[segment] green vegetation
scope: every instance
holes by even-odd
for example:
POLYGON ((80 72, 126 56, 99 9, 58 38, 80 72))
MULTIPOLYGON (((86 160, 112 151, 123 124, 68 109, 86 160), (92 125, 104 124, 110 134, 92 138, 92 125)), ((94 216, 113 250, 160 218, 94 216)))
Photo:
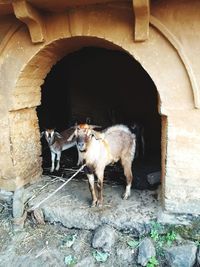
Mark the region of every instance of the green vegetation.
POLYGON ((200 248, 200 241, 195 241, 195 245, 199 248, 200 248))
POLYGON ((171 246, 173 242, 177 239, 177 233, 173 230, 169 228, 168 231, 168 232, 163 233, 163 226, 156 222, 152 222, 151 227, 150 237, 155 241, 157 247, 163 247, 161 246, 166 245, 171 246))
POLYGON ((173 230, 169 232, 164 236, 165 241, 168 246, 171 246, 173 242, 177 239, 177 235, 173 230))
POLYGON ((72 255, 69 255, 65 257, 64 261, 67 266, 74 266, 77 262, 76 258, 72 255))
POLYGON ((93 256, 97 262, 106 262, 106 261, 108 258, 109 254, 108 253, 97 250, 93 251, 93 256))
POLYGON ((147 267, 153 267, 158 266, 159 262, 158 261, 155 257, 151 257, 147 264, 147 267))
POLYGON ((137 248, 139 246, 140 242, 133 239, 131 239, 127 241, 128 246, 133 249, 137 248))
POLYGON ((150 233, 150 237, 155 241, 158 241, 160 238, 158 231, 154 229, 152 229, 150 233))
POLYGON ((62 242, 62 246, 64 247, 68 247, 68 248, 72 247, 72 246, 74 243, 77 237, 77 235, 75 234, 71 235, 68 235, 63 238, 62 242))

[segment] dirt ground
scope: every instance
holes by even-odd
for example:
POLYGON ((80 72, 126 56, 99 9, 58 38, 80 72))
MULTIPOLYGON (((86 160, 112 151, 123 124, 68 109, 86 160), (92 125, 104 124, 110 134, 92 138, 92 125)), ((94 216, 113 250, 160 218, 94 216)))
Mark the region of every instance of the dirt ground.
MULTIPOLYGON (((161 213, 160 188, 159 180, 154 184, 149 184, 148 175, 157 172, 159 179, 160 165, 160 159, 151 157, 140 160, 136 159, 133 164, 133 171, 134 179, 131 191, 131 197, 123 201, 121 197, 125 189, 125 179, 121 165, 108 166, 105 171, 104 190, 104 202, 103 207, 91 208, 91 197, 86 176, 84 170, 55 194, 36 208, 34 212, 29 210, 34 208, 42 201, 68 180, 78 169, 76 165, 77 157, 73 150, 69 150, 62 154, 61 163, 61 170, 50 175, 50 154, 47 146, 43 152, 43 175, 39 181, 32 185, 27 185, 23 193, 23 200, 25 204, 25 211, 29 211, 25 217, 24 228, 17 226, 13 223, 12 208, 12 202, 0 202, 0 267, 58 267, 66 266, 87 267, 137 267, 142 266, 138 263, 139 253, 143 259, 147 256, 145 251, 140 252, 140 246, 147 237, 147 251, 156 251, 156 255, 150 258, 149 267, 159 266, 163 267, 170 266, 164 257, 164 247, 168 242, 172 245, 188 244, 187 250, 190 258, 191 251, 195 251, 196 263, 190 266, 198 266, 198 256, 200 261, 200 218, 195 217, 190 214, 182 216, 169 216, 161 213), (172 230, 170 226, 164 229, 158 220, 171 224, 186 224, 190 220, 192 227, 172 230), (158 259, 160 264, 155 264, 158 259)), ((180 258, 186 253, 182 250, 180 258)))
MULTIPOLYGON (((11 205, 4 203, 1 204, 0 220, 0 267, 53 266, 80 266, 84 267, 91 266, 137 266, 134 256, 137 250, 129 246, 127 242, 149 232, 148 225, 150 221, 155 219, 157 214, 158 204, 155 188, 146 189, 148 185, 146 179, 142 183, 139 178, 140 172, 136 173, 135 183, 132 192, 132 196, 127 200, 122 200, 121 196, 125 188, 125 182, 122 169, 117 165, 114 167, 108 167, 105 172, 104 195, 104 204, 102 208, 90 208, 91 198, 87 180, 85 174, 81 173, 52 197, 41 205, 39 209, 44 217, 45 224, 39 224, 32 213, 28 213, 23 229, 14 230, 12 222, 13 222, 11 205), (115 246, 105 255, 109 256, 105 263, 98 260, 96 256, 96 249, 91 246, 95 230, 102 225, 107 225, 113 229, 116 233, 115 246), (142 187, 144 190, 137 190, 142 187)), ((38 203, 66 181, 78 168, 72 168, 70 162, 67 167, 61 163, 61 171, 49 176, 49 169, 44 166, 44 174, 39 182, 33 185, 25 187, 24 198, 27 202, 26 209, 32 207, 38 203)))
MULTIPOLYGON (((83 172, 76 176, 74 179, 36 209, 36 213, 28 212, 23 228, 18 228, 14 227, 13 222, 11 204, 0 202, 0 267, 37 267, 41 266, 46 267, 68 266, 87 267, 138 267, 142 265, 138 264, 139 247, 145 237, 151 239, 156 249, 156 256, 159 261, 159 265, 146 265, 151 267, 158 266, 162 267, 171 266, 166 264, 160 245, 167 238, 172 243, 170 239, 174 236, 174 232, 160 228, 161 232, 158 232, 160 224, 155 223, 160 212, 160 201, 158 197, 158 185, 147 189, 148 181, 137 183, 133 187, 131 197, 127 200, 122 200, 121 196, 125 188, 123 173, 121 168, 117 164, 115 167, 111 166, 107 168, 105 173, 104 194, 104 204, 102 208, 90 208, 91 198, 86 177, 83 172), (134 188, 138 186, 144 186, 144 189, 134 188)), ((49 174, 49 169, 44 168, 44 174, 38 182, 25 188, 24 195, 24 199, 26 202, 26 210, 34 207, 53 192, 73 175, 78 168, 70 165, 62 165, 60 172, 49 174)), ((176 233, 176 245, 188 244, 196 252, 200 242, 200 236, 199 227, 195 226, 193 230, 190 228, 188 233, 185 229, 182 232, 188 240, 185 240, 176 233), (191 237, 192 230, 194 235, 191 237)), ((137 180, 139 176, 136 169, 135 179, 137 180)), ((143 178, 148 171, 144 169, 143 178)), ((152 260, 156 260, 153 256, 152 260)))

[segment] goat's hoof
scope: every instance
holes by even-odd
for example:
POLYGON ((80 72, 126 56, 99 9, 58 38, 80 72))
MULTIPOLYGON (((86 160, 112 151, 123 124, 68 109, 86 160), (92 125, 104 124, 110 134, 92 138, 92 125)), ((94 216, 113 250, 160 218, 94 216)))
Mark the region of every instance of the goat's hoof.
POLYGON ((54 169, 52 169, 51 168, 50 173, 53 173, 54 171, 54 169))
POLYGON ((103 204, 102 200, 98 200, 97 202, 97 206, 100 207, 104 206, 103 205, 103 204))
POLYGON ((122 199, 124 200, 127 200, 128 199, 130 195, 129 195, 125 193, 125 194, 122 195, 122 199))
POLYGON ((97 200, 96 200, 92 202, 91 207, 91 208, 96 207, 97 203, 97 200))

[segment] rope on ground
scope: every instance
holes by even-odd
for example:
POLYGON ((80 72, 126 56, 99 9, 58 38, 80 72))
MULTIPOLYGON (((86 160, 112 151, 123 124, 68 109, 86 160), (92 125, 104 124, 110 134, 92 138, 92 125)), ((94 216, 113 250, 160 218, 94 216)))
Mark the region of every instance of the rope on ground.
POLYGON ((80 172, 81 172, 86 165, 87 164, 85 164, 81 166, 69 179, 54 191, 49 195, 41 201, 32 207, 27 210, 29 212, 33 211, 37 208, 43 203, 53 196, 55 194, 61 189, 68 183, 80 172))

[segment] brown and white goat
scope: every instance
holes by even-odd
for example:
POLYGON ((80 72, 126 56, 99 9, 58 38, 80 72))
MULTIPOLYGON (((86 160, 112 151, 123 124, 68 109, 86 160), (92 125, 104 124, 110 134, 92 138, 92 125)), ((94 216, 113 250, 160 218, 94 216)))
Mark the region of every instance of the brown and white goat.
POLYGON ((87 175, 89 182, 89 187, 91 192, 92 198, 92 206, 96 205, 101 206, 103 202, 103 188, 104 170, 107 165, 116 162, 120 160, 122 165, 124 169, 124 173, 126 177, 126 189, 123 198, 126 199, 130 196, 133 177, 132 174, 132 163, 134 158, 135 150, 135 135, 124 125, 116 125, 108 128, 102 132, 98 132, 94 130, 95 126, 93 126, 86 124, 81 124, 76 127, 74 134, 69 138, 72 139, 76 136, 77 147, 89 171, 87 175), (97 177, 97 186, 98 196, 96 196, 94 178, 95 173, 97 177))
MULTIPOLYGON (((129 128, 131 131, 131 132, 135 134, 136 138, 136 145, 135 154, 135 158, 144 158, 145 154, 145 146, 144 129, 144 125, 141 123, 135 122, 131 122, 133 123, 129 123, 129 128)), ((113 125, 117 124, 124 119, 121 117, 121 113, 119 109, 117 108, 109 108, 108 111, 108 118, 112 126, 113 125)))
MULTIPOLYGON (((46 129, 43 133, 42 131, 42 135, 45 135, 46 140, 50 149, 51 155, 51 167, 50 172, 53 172, 55 168, 57 172, 58 171, 60 167, 60 160, 62 151, 66 150, 74 146, 76 146, 76 141, 72 139, 71 141, 68 141, 69 137, 73 134, 74 130, 74 128, 72 127, 60 133, 57 132, 53 129, 46 129), (56 168, 55 167, 55 160, 57 161, 56 168)), ((78 165, 80 164, 80 160, 79 153, 78 154, 78 165)))

